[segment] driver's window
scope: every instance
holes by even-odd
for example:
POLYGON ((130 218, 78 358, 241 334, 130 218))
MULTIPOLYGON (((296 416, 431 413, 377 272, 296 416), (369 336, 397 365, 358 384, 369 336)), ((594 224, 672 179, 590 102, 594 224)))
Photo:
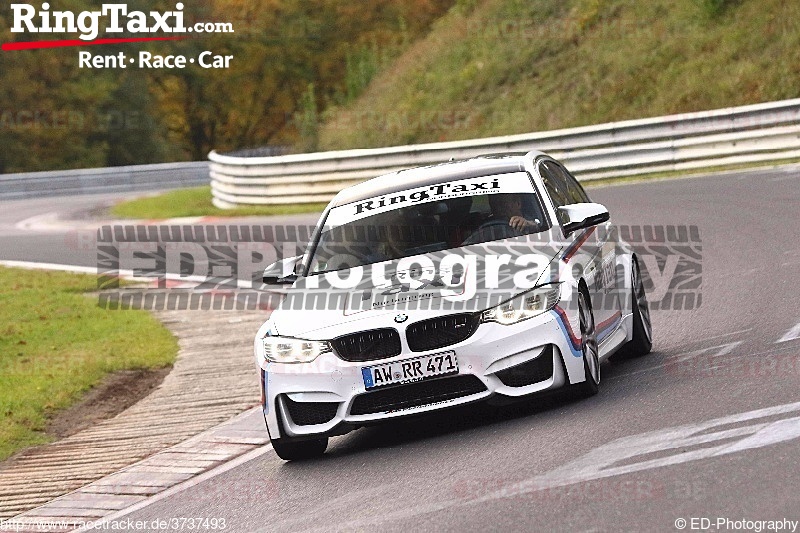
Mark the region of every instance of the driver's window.
POLYGON ((562 175, 555 164, 549 161, 542 161, 539 165, 539 173, 543 181, 548 194, 552 201, 558 217, 561 224, 565 223, 564 216, 557 208, 574 203, 570 197, 567 184, 564 180, 562 175))
POLYGON ((571 203, 588 203, 590 200, 584 189, 574 177, 561 165, 552 165, 560 179, 559 181, 565 183, 566 191, 571 203))

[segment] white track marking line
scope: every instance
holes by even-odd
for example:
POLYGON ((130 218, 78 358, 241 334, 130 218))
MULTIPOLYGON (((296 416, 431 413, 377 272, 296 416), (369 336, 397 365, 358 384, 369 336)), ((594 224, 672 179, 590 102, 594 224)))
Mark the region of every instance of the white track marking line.
POLYGON ((97 275, 97 267, 86 267, 70 265, 47 263, 40 263, 23 261, 4 260, 0 261, 0 266, 33 270, 43 270, 58 271, 82 274, 92 274, 97 275))
MULTIPOLYGON (((60 264, 7 260, 0 260, 0 266, 33 270, 38 270, 59 271, 71 273, 110 276, 116 277, 128 281, 133 281, 145 283, 154 282, 159 278, 136 276, 133 270, 105 270, 98 272, 98 267, 88 267, 60 264)), ((188 276, 181 276, 177 274, 167 273, 165 279, 169 281, 183 282, 195 285, 205 283, 209 281, 208 277, 194 275, 188 276)), ((237 288, 244 289, 252 289, 253 284, 250 280, 237 279, 237 288)), ((233 290, 233 287, 222 287, 217 290, 233 290)))
POLYGON ((266 444, 256 449, 246 453, 218 467, 152 496, 147 499, 132 506, 100 519, 92 523, 90 527, 86 527, 76 530, 75 533, 80 533, 97 530, 103 530, 103 524, 112 522, 151 505, 157 502, 177 494, 213 478, 223 474, 248 462, 256 459, 273 450, 271 444, 266 444))
POLYGON ((636 375, 648 372, 686 361, 708 352, 715 350, 709 357, 718 357, 729 354, 745 341, 735 341, 735 342, 698 349, 688 353, 670 357, 667 362, 630 372, 612 376, 606 379, 611 380, 636 375))
POLYGON ((54 232, 77 231, 94 232, 106 226, 148 226, 159 225, 163 226, 178 225, 197 225, 205 223, 214 224, 217 220, 213 217, 202 216, 188 217, 182 217, 167 219, 137 219, 103 220, 90 219, 86 220, 66 220, 59 218, 59 212, 49 212, 29 217, 13 224, 14 229, 33 232, 54 232))
POLYGON ((681 355, 674 359, 674 362, 683 362, 694 358, 704 353, 714 351, 710 355, 710 357, 717 357, 729 354, 745 341, 736 341, 734 342, 724 344, 700 349, 681 355))
MULTIPOLYGON (((792 350, 797 350, 797 346, 785 346, 780 348, 772 348, 758 352, 734 355, 733 357, 743 357, 743 356, 755 358, 754 357, 775 355, 792 350)), ((608 382, 618 378, 630 376, 644 373, 662 368, 675 363, 669 362, 671 363, 665 363, 642 369, 628 373, 613 376, 605 378, 608 382)), ((712 367, 715 368, 724 368, 724 365, 712 367)))
POLYGON ((792 328, 783 335, 776 343, 781 343, 790 341, 795 340, 800 338, 800 322, 792 328))
POLYGON ((44 213, 23 219, 18 222, 14 223, 14 228, 29 231, 31 230, 31 227, 41 226, 45 220, 51 220, 55 219, 59 215, 55 211, 48 213, 44 213))
POLYGON ((800 402, 796 402, 732 415, 704 422, 664 429, 617 439, 596 448, 579 458, 542 476, 537 476, 486 496, 483 500, 502 498, 537 490, 581 482, 723 455, 749 449, 758 448, 800 438, 800 417, 795 415, 800 409, 800 402), (674 451, 671 455, 654 459, 645 458, 651 453, 674 451), (719 441, 717 446, 686 451, 686 447, 694 447, 719 441), (776 415, 787 415, 785 419, 763 422, 759 420, 776 415), (728 425, 742 423, 742 427, 721 429, 728 425), (744 437, 733 443, 726 441, 736 437, 744 437))
MULTIPOLYGON (((620 438, 599 446, 581 456, 550 471, 509 485, 476 498, 444 500, 415 506, 388 513, 381 513, 335 526, 337 531, 366 529, 375 524, 390 523, 452 508, 478 505, 585 482, 711 458, 786 442, 800 438, 800 401, 727 416, 703 422, 662 429, 620 438), (673 454, 651 459, 652 454, 674 451, 673 454), (778 415, 786 415, 783 419, 768 421, 763 419, 778 415), (735 428, 724 427, 732 424, 743 424, 735 428), (703 447, 707 443, 719 443, 715 446, 703 447), (737 437, 741 438, 733 443, 729 441, 737 437), (684 451, 688 446, 696 449, 684 451)), ((330 531, 328 527, 312 529, 316 531, 330 531)))
POLYGON ((744 329, 728 332, 712 336, 706 336, 701 339, 697 340, 691 340, 683 343, 675 348, 680 349, 680 346, 693 345, 704 343, 708 341, 728 337, 730 337, 744 333, 747 333, 753 330, 755 328, 748 328, 744 329))
POLYGON ((744 329, 731 332, 721 334, 713 336, 704 337, 703 341, 698 341, 701 342, 731 336, 752 331, 754 328, 748 328, 744 329))
POLYGON ((793 350, 797 350, 796 347, 789 346, 785 346, 780 348, 772 348, 758 352, 745 354, 740 354, 748 357, 756 357, 766 355, 772 355, 793 350))

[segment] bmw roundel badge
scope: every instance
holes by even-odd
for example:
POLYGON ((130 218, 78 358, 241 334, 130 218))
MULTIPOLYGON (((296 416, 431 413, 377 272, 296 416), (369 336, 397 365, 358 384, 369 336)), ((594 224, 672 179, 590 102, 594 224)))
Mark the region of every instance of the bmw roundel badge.
POLYGON ((401 323, 405 322, 408 318, 409 317, 405 314, 403 314, 401 313, 394 318, 394 321, 397 323, 401 323))

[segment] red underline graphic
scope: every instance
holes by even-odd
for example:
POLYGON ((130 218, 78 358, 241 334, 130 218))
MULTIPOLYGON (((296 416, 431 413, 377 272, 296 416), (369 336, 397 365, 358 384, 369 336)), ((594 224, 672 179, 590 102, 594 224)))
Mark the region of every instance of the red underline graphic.
POLYGON ((65 40, 47 41, 29 42, 7 43, 2 44, 2 50, 7 51, 26 50, 52 48, 71 47, 113 44, 119 44, 158 41, 163 41, 182 40, 189 37, 181 36, 183 37, 162 37, 140 38, 101 39, 89 41, 77 40, 65 40))

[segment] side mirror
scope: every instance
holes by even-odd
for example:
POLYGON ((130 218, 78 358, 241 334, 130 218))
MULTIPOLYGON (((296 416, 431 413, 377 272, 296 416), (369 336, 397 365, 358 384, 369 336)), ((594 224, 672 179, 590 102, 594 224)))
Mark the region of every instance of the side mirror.
POLYGON ((610 220, 610 215, 606 207, 600 204, 592 203, 579 203, 570 205, 558 207, 557 209, 562 220, 562 227, 566 235, 568 235, 575 231, 597 225, 610 220))
POLYGON ((265 268, 262 279, 264 284, 271 285, 287 285, 292 284, 298 279, 295 270, 302 256, 297 256, 284 259, 274 263, 265 268))

